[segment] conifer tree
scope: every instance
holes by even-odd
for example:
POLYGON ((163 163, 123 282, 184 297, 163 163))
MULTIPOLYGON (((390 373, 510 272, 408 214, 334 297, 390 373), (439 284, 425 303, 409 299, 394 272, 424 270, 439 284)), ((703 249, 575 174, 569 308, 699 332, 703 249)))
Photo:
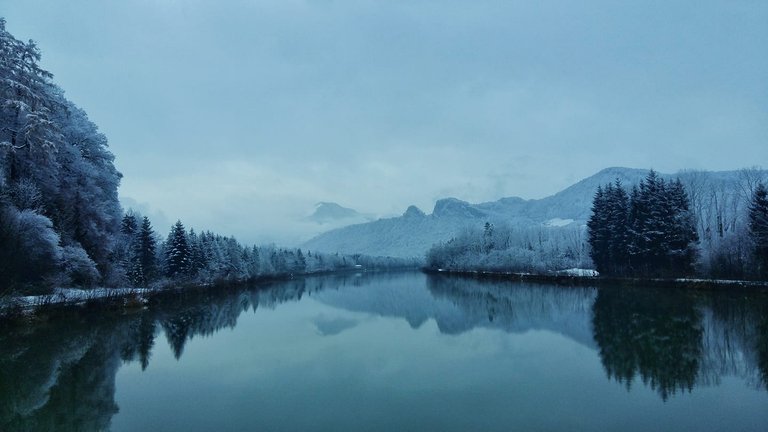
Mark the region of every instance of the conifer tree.
POLYGON ((155 239, 155 232, 152 228, 152 225, 148 217, 145 216, 141 221, 141 226, 136 240, 137 250, 137 259, 141 267, 143 278, 146 282, 150 281, 157 275, 157 242, 155 239))
POLYGON ((138 230, 138 223, 134 214, 128 213, 123 216, 121 223, 121 233, 128 236, 133 236, 138 230))
POLYGON ((607 230, 610 234, 607 243, 608 255, 611 261, 610 270, 610 274, 624 274, 629 264, 629 234, 628 230, 629 204, 629 199, 627 194, 618 178, 613 186, 609 185, 607 189, 606 198, 607 203, 606 207, 607 217, 606 215, 607 230))
POLYGON ((260 253, 258 248, 254 245, 251 249, 250 258, 248 265, 248 272, 250 277, 254 278, 258 276, 260 271, 260 253))
POLYGON ((749 210, 749 228, 754 247, 753 252, 756 264, 756 276, 762 279, 768 278, 768 190, 764 184, 760 183, 754 191, 749 210))
POLYGON ((305 257, 303 254, 301 249, 297 249, 297 270, 300 274, 301 273, 305 272, 307 267, 307 262, 305 257))
POLYGON ((608 245, 610 234, 608 231, 606 195, 602 186, 599 186, 593 198, 592 213, 587 223, 588 235, 588 242, 590 246, 590 255, 597 270, 601 273, 608 273, 609 258, 608 245))
POLYGON ((172 228, 167 240, 165 249, 166 259, 166 274, 170 277, 178 277, 188 274, 190 266, 190 252, 186 233, 183 225, 179 219, 172 228))
POLYGON ((188 238, 189 252, 189 273, 191 276, 195 276, 206 267, 206 259, 202 243, 202 238, 197 235, 193 229, 190 230, 188 238))
POLYGON ((487 221, 484 226, 483 235, 483 252, 487 254, 493 250, 495 246, 493 238, 494 232, 494 225, 487 221))
POLYGON ((663 258, 666 254, 665 241, 666 228, 663 215, 664 211, 662 203, 666 187, 663 180, 652 169, 647 176, 640 183, 637 193, 631 203, 630 238, 632 245, 632 259, 636 270, 645 275, 655 274, 663 263, 663 258))
POLYGON ((681 181, 678 179, 669 185, 666 203, 667 204, 671 227, 668 236, 667 246, 671 273, 677 275, 690 275, 693 271, 693 267, 697 252, 695 246, 699 239, 693 214, 690 210, 690 205, 687 193, 681 181))
POLYGON ((696 256, 696 245, 698 237, 687 194, 680 181, 666 182, 651 170, 629 196, 620 182, 598 187, 593 202, 593 212, 587 224, 592 259, 598 271, 605 274, 624 275, 633 273, 643 276, 679 276, 691 274, 696 256))

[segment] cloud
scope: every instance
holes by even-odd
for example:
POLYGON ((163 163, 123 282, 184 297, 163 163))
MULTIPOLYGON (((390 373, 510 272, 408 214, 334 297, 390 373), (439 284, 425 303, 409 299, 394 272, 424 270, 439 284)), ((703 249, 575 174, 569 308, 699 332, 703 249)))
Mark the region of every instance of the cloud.
POLYGON ((43 65, 56 74, 56 80, 107 134, 124 178, 121 193, 194 225, 255 240, 276 241, 304 238, 312 230, 289 222, 306 214, 317 201, 335 201, 364 212, 385 215, 399 214, 411 203, 428 210, 436 199, 450 195, 476 202, 514 195, 530 198, 544 197, 607 166, 653 167, 670 173, 682 168, 731 169, 768 161, 768 84, 764 78, 768 73, 768 4, 707 2, 628 5, 608 1, 576 2, 435 1, 163 1, 32 0, 2 3, 9 29, 19 37, 37 39, 43 52, 43 65))

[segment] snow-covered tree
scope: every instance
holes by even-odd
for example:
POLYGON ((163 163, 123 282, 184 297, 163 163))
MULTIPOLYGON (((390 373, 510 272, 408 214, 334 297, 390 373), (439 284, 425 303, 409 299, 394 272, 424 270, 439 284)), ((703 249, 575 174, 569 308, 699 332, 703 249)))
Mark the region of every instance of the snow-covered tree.
POLYGON ((157 270, 158 266, 157 259, 157 244, 156 235, 151 225, 149 218, 144 216, 136 234, 133 244, 133 251, 130 270, 131 278, 135 285, 143 286, 147 284, 157 277, 157 270))
POLYGON ((469 270, 512 271, 540 273, 578 267, 583 268, 592 265, 587 253, 587 249, 582 227, 514 227, 499 225, 489 229, 484 226, 475 230, 470 229, 448 241, 434 245, 427 253, 426 263, 429 268, 464 271, 469 270))
POLYGON ((608 217, 610 213, 608 209, 608 197, 602 186, 598 186, 597 190, 594 196, 592 205, 591 214, 587 222, 588 240, 590 247, 590 256, 597 270, 602 273, 607 273, 610 262, 610 248, 609 244, 611 236, 610 227, 608 217))
POLYGON ((127 236, 131 236, 135 235, 138 231, 139 227, 138 221, 132 211, 124 215, 121 221, 121 227, 120 229, 121 233, 127 236))
POLYGON ((691 275, 696 257, 696 244, 698 240, 695 221, 684 186, 679 180, 667 182, 651 170, 645 179, 628 195, 620 182, 599 187, 594 197, 592 214, 587 224, 592 258, 598 270, 603 274, 616 275, 634 274, 648 276, 691 275))
POLYGON ((62 256, 62 251, 59 245, 60 237, 54 230, 51 220, 31 210, 25 210, 19 211, 15 206, 9 205, 0 198, 0 256, 0 295, 16 292, 22 292, 39 285, 57 276, 62 256))
POLYGON ((184 227, 179 219, 172 228, 170 233, 166 241, 165 249, 166 271, 166 275, 170 277, 182 277, 188 274, 190 266, 190 251, 187 239, 187 235, 184 227))
POLYGON ((63 285, 74 285, 87 287, 92 286, 99 281, 100 275, 95 263, 90 258, 83 248, 69 245, 62 248, 62 257, 63 275, 65 278, 62 282, 63 285))
POLYGON ((667 253, 672 273, 682 275, 691 275, 694 270, 693 266, 696 260, 697 254, 696 246, 699 240, 696 228, 696 224, 693 214, 690 209, 689 199, 681 181, 677 180, 669 184, 666 200, 667 216, 670 220, 670 227, 667 240, 667 253))
POLYGON ((760 183, 754 191, 749 209, 749 227, 754 247, 754 258, 756 265, 756 276, 763 279, 768 278, 768 190, 764 184, 760 183))
POLYGON ((115 249, 122 214, 117 197, 117 189, 121 176, 114 167, 112 154, 107 150, 107 140, 81 110, 65 98, 62 91, 51 82, 52 74, 39 67, 40 53, 33 41, 21 42, 7 32, 4 19, 0 19, 0 184, 5 190, 6 199, 2 205, 13 210, 43 217, 51 223, 50 229, 58 236, 60 247, 70 247, 71 257, 81 263, 94 262, 102 280, 110 279, 116 270, 115 249), (82 260, 81 251, 86 254, 88 261, 82 260))

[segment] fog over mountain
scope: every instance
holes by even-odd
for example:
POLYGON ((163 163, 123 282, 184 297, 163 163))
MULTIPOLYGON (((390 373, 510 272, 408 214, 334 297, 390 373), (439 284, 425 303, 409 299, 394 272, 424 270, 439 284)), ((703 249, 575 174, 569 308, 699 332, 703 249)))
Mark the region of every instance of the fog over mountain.
POLYGON ((372 221, 376 219, 375 215, 361 213, 354 209, 350 208, 344 207, 334 202, 320 202, 315 205, 314 211, 311 215, 307 216, 305 220, 316 224, 318 232, 325 231, 353 224, 368 222, 372 221))

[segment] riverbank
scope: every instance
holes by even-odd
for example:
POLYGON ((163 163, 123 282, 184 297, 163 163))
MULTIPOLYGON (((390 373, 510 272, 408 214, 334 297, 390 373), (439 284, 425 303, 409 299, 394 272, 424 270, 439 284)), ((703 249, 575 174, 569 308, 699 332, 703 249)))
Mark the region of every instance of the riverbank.
POLYGON ((134 288, 110 288, 100 287, 88 289, 78 288, 55 288, 52 293, 32 296, 17 296, 0 300, 0 320, 34 315, 42 311, 73 307, 119 309, 129 310, 143 308, 155 297, 166 295, 175 295, 213 290, 227 290, 258 286, 316 276, 346 275, 362 273, 377 273, 395 271, 419 271, 419 266, 405 266, 404 267, 372 268, 351 267, 338 269, 294 274, 269 275, 241 280, 222 280, 211 282, 179 281, 165 281, 150 287, 134 288))
POLYGON ((581 286, 607 286, 653 288, 673 288, 703 290, 744 290, 763 289, 768 290, 768 281, 725 280, 713 279, 681 278, 672 279, 658 278, 625 278, 585 275, 581 274, 542 274, 470 270, 453 270, 422 268, 422 271, 428 274, 437 274, 482 279, 503 280, 581 286))

